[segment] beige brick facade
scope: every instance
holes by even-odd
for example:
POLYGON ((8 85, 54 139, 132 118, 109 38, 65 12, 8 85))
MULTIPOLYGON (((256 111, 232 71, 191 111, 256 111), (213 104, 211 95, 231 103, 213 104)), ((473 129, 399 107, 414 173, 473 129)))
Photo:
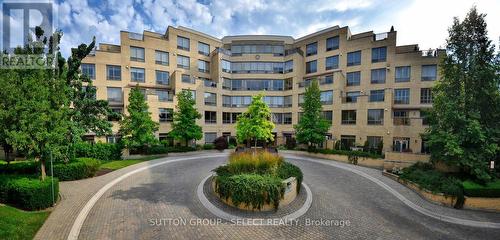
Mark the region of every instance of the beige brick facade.
MULTIPOLYGON (((403 151, 419 153, 423 150, 420 134, 426 129, 419 111, 431 107, 430 98, 421 95, 422 88, 429 88, 440 78, 436 66, 443 51, 420 51, 417 45, 396 46, 396 31, 379 34, 368 32, 352 35, 348 27, 335 26, 298 39, 287 36, 252 35, 224 37, 220 39, 183 27, 169 27, 164 35, 146 31, 142 34, 120 32, 121 45, 100 44, 98 49, 84 60, 85 68, 94 70, 98 99, 108 99, 108 88, 113 87, 122 92, 122 101, 110 101, 113 108, 126 110, 128 93, 135 84, 146 90, 148 103, 154 120, 160 122, 159 137, 163 138, 172 129, 169 121, 160 121, 160 109, 174 109, 177 100, 170 95, 183 89, 196 90, 197 109, 204 117, 197 122, 203 127, 204 137, 199 143, 204 143, 206 139, 225 134, 235 135, 235 126, 228 113, 245 111, 246 98, 264 91, 265 96, 278 96, 267 100, 276 106, 271 107, 273 113, 285 113, 274 118, 280 121, 275 129, 278 144, 283 143, 284 137, 294 133, 293 125, 297 123, 301 110, 299 104, 299 95, 303 93, 308 79, 320 79, 320 89, 325 92, 323 110, 327 116, 333 116, 328 138, 361 145, 370 137, 371 143, 383 138, 384 151, 403 151), (109 80, 108 65, 119 66, 120 80, 109 80), (156 60, 156 51, 168 52, 168 64, 160 64, 156 60), (144 69, 144 82, 133 82, 131 72, 144 69), (168 72, 168 84, 157 84, 157 71, 168 72), (177 66, 182 56, 189 57, 189 68, 177 66), (306 62, 316 61, 316 71, 306 72, 306 62), (206 73, 198 69, 200 60, 207 62, 209 69, 206 73), (356 102, 349 102, 348 92, 360 93, 356 102), (208 56, 198 52, 204 48, 199 42, 210 45, 208 56), (205 93, 216 93, 216 104, 208 98, 205 102, 205 93), (326 58, 337 55, 338 62, 332 60, 327 70, 326 58), (231 71, 223 71, 223 61, 230 61, 231 71), (287 72, 285 62, 293 60, 293 70, 287 72), (162 101, 157 93, 168 91, 168 97, 162 101), (383 100, 371 90, 383 90, 383 100), (348 118, 354 112, 344 112, 344 122, 342 111, 355 110, 356 119, 348 118), (180 47, 188 42, 184 39, 189 39, 189 51, 180 47), (144 59, 131 59, 132 55, 141 57, 144 48, 144 59), (369 110, 373 114, 369 125, 368 116, 369 110), (211 116, 207 111, 215 112, 215 121, 211 116), (139 55, 131 47, 139 47, 139 55), (349 53, 361 51, 361 56, 349 53), (348 57, 354 64, 348 65, 348 57), (411 68, 397 68, 407 65, 411 68), (268 91, 255 90, 264 88, 268 91), (399 78, 396 82, 396 71, 399 78), (379 118, 381 112, 384 119, 379 118)), ((118 125, 116 121, 112 130, 118 132, 118 125)))

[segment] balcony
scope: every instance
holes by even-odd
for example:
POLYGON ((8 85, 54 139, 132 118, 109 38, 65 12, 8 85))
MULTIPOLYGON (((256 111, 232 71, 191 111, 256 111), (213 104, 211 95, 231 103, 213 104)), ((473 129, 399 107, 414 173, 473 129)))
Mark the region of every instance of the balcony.
POLYGON ((384 40, 388 38, 388 33, 386 32, 384 33, 374 34, 374 41, 379 41, 384 40))
POLYGON ((411 118, 405 117, 397 117, 393 118, 393 124, 396 125, 405 126, 409 126, 411 122, 410 119, 411 118))
POLYGON ((213 88, 217 88, 217 83, 209 80, 204 80, 203 83, 204 81, 204 86, 207 87, 213 88))

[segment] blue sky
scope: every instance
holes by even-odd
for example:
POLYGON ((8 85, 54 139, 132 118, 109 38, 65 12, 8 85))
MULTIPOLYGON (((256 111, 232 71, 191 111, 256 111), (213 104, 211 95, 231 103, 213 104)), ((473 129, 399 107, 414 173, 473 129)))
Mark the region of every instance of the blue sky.
POLYGON ((480 11, 488 14, 489 33, 497 46, 500 35, 500 0, 394 0, 316 0, 312 1, 298 0, 283 1, 277 0, 110 0, 105 1, 95 0, 55 0, 58 14, 58 27, 63 30, 62 51, 67 56, 71 48, 83 42, 89 42, 94 34, 99 42, 119 44, 119 30, 138 32, 146 30, 164 33, 168 25, 189 27, 219 37, 226 35, 251 34, 267 34, 290 35, 296 38, 335 25, 351 27, 351 32, 356 33, 372 30, 376 32, 386 32, 393 24, 398 33, 398 45, 418 43, 424 48, 443 47, 447 34, 446 30, 452 22, 452 16, 463 17, 470 7, 475 3, 480 11))

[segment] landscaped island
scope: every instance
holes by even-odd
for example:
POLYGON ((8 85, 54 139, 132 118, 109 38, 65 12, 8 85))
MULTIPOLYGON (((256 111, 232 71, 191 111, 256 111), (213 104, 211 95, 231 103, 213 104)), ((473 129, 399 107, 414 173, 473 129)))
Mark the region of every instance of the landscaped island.
POLYGON ((283 157, 266 151, 249 152, 235 153, 230 155, 228 164, 219 167, 214 170, 217 175, 213 179, 214 191, 225 203, 241 209, 252 210, 276 210, 280 207, 280 203, 287 204, 291 202, 300 191, 303 175, 301 169, 290 163, 284 161, 283 157), (290 197, 284 197, 287 192, 296 193, 290 197), (290 189, 295 183, 296 189, 290 189))

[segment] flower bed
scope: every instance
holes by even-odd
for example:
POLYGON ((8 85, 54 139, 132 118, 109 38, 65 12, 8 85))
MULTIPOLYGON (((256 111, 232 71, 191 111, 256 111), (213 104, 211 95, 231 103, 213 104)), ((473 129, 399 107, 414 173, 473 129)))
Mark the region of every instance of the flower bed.
POLYGON ((294 192, 300 191, 300 184, 303 178, 301 170, 297 167, 284 161, 282 157, 276 154, 265 152, 258 152, 256 153, 247 152, 243 153, 234 153, 230 156, 228 164, 219 167, 214 170, 217 175, 214 180, 214 189, 217 194, 228 203, 229 201, 233 205, 243 209, 256 210, 261 210, 267 205, 271 205, 274 209, 278 209, 280 202, 284 197, 286 185, 282 182, 291 177, 295 178, 297 182, 297 186, 294 192))

